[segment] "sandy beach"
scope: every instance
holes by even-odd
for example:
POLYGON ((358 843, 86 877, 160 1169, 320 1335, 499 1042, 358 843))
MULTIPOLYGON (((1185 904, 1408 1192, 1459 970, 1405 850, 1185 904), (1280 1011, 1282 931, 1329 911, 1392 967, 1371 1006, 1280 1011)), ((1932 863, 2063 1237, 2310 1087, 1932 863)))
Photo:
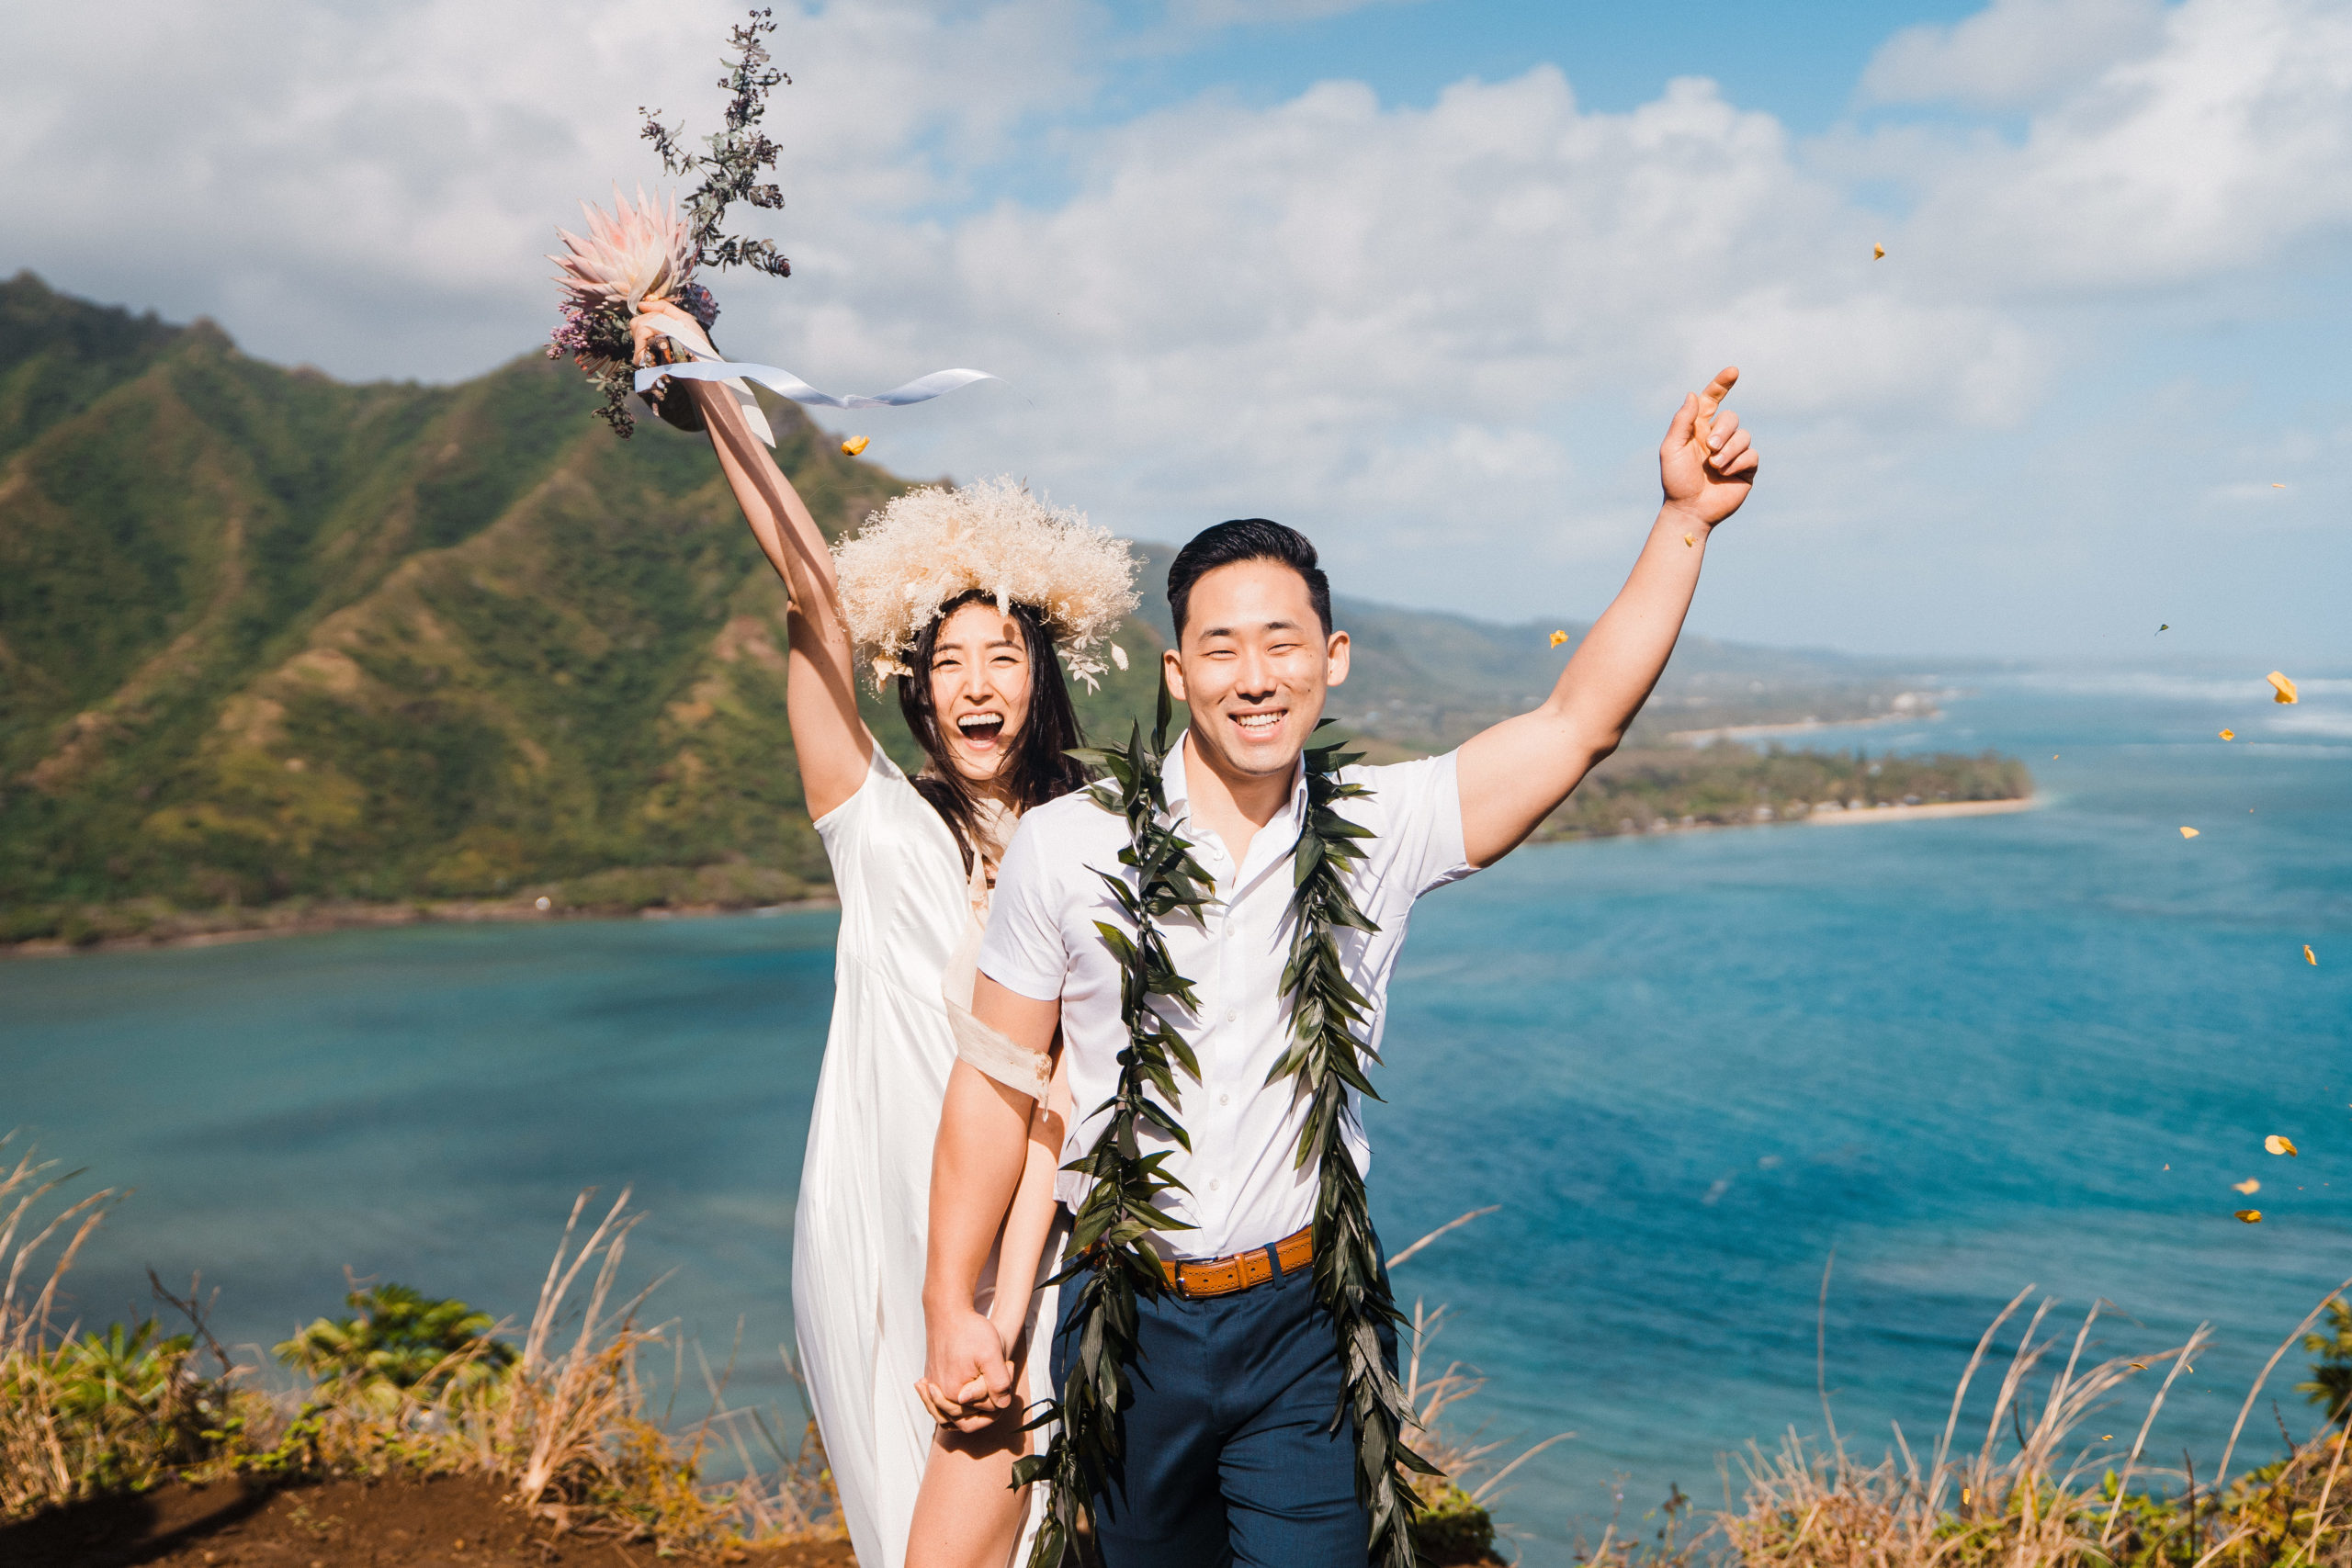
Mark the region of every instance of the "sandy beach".
POLYGON ((2035 809, 2041 802, 2038 795, 2024 798, 1924 804, 1917 806, 1898 805, 1808 814, 1804 820, 1812 825, 1831 826, 2006 814, 2035 809))

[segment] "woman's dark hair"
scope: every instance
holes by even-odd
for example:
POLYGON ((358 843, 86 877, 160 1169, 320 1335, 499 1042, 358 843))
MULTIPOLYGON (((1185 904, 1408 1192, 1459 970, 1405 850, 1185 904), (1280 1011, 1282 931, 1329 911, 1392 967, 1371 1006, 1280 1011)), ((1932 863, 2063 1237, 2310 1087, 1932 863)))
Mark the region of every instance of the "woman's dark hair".
POLYGON ((1328 576, 1317 567, 1317 553, 1310 541, 1295 530, 1268 519, 1253 518, 1226 521, 1201 531, 1178 554, 1169 570, 1167 592, 1176 638, 1181 645, 1187 618, 1190 593, 1198 578, 1221 566, 1264 558, 1290 568, 1303 577, 1322 633, 1328 637, 1333 626, 1328 576))
MULTIPOLYGON (((1085 742, 1057 656, 1055 639, 1034 607, 1014 601, 1008 612, 1020 625, 1028 660, 1030 688, 1027 714, 1000 772, 1013 807, 1021 813, 1083 786, 1086 772, 1067 751, 1085 742)), ((937 810, 956 838, 968 874, 972 862, 976 799, 970 784, 957 770, 942 733, 933 697, 931 668, 939 633, 948 618, 967 604, 995 602, 986 591, 971 591, 947 602, 921 634, 909 659, 913 673, 898 677, 899 708, 909 728, 930 760, 930 768, 911 781, 918 792, 937 810)))

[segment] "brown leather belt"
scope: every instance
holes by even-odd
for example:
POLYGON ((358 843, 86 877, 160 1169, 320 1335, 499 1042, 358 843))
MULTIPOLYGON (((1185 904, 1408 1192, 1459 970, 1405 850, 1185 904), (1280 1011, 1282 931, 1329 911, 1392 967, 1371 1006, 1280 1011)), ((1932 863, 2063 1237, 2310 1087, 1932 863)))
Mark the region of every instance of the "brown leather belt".
POLYGON ((1282 1275, 1296 1271, 1313 1261, 1311 1224, 1272 1245, 1211 1260, 1178 1263, 1162 1259, 1162 1268, 1171 1291, 1187 1300, 1216 1297, 1249 1290, 1282 1275))

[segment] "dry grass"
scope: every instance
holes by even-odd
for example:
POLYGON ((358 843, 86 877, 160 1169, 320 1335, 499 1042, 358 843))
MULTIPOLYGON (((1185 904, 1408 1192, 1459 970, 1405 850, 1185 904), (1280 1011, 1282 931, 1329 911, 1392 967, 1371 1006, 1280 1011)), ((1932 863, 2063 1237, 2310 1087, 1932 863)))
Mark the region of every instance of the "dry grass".
POLYGON ((578 1234, 591 1194, 576 1201, 513 1366, 495 1366, 491 1335, 469 1341, 411 1387, 348 1371, 288 1394, 264 1393, 254 1367, 234 1365, 204 1329, 198 1302, 162 1296, 190 1317, 190 1333, 162 1338, 154 1325, 92 1336, 54 1319, 60 1285, 117 1194, 102 1191, 37 1218, 62 1180, 27 1154, 0 1176, 0 1520, 109 1491, 230 1475, 286 1480, 395 1472, 491 1474, 507 1483, 514 1502, 566 1529, 653 1540, 664 1548, 838 1535, 838 1504, 812 1421, 785 1422, 726 1403, 727 1376, 700 1366, 711 1412, 683 1433, 654 1420, 638 1363, 647 1351, 668 1347, 682 1375, 685 1348, 638 1316, 652 1285, 623 1300, 617 1288, 628 1237, 636 1222, 625 1191, 583 1238, 578 1234), (718 1461, 735 1479, 707 1480, 718 1461), (218 1370, 198 1371, 208 1352, 218 1370))
MULTIPOLYGON (((347 1371, 288 1394, 265 1393, 254 1368, 234 1365, 204 1328, 199 1303, 157 1294, 189 1318, 188 1332, 166 1337, 154 1323, 95 1334, 56 1318, 62 1282, 119 1194, 109 1190, 66 1202, 54 1168, 0 1141, 0 1520, 106 1492, 235 1474, 260 1479, 459 1472, 499 1477, 515 1502, 565 1529, 654 1541, 664 1549, 839 1534, 838 1505, 812 1422, 730 1406, 724 1396, 735 1359, 716 1371, 694 1353, 711 1413, 683 1431, 653 1419, 639 1359, 666 1348, 674 1389, 684 1382, 687 1347, 639 1317, 651 1286, 624 1298, 619 1283, 633 1217, 625 1191, 582 1235, 591 1194, 575 1201, 511 1367, 495 1366, 489 1335, 470 1340, 410 1387, 347 1371)), ((2211 1341, 2208 1325, 2165 1349, 2091 1359, 2099 1306, 2064 1330, 2029 1286, 1988 1325, 1961 1375, 1940 1435, 1923 1456, 1896 1429, 1894 1449, 1873 1464, 1856 1459, 1838 1435, 1824 1390, 1825 1443, 1788 1437, 1739 1457, 1738 1497, 1710 1517, 1692 1517, 1679 1493, 1646 1539, 1609 1528, 1575 1554, 1589 1568, 2352 1568, 2352 1482, 2340 1427, 2244 1476, 2229 1470, 2270 1375, 2325 1309, 2325 1300, 2282 1341, 2247 1393, 2229 1442, 2211 1476, 2154 1463, 2150 1438, 2174 1385, 2211 1341), (2125 1457, 2076 1435, 2138 1380, 2154 1381, 2125 1457), (1961 1427, 1972 1390, 1999 1366, 1981 1435, 1961 1427), (2021 1313, 2026 1318, 2005 1364, 1993 1348, 2021 1313)), ((1489 1509, 1527 1461, 1571 1435, 1558 1433, 1503 1461, 1503 1445, 1456 1432, 1462 1406, 1486 1380, 1430 1353, 1446 1314, 1415 1303, 1404 1371, 1421 1450, 1446 1473, 1424 1485, 1424 1545, 1433 1562, 1481 1562, 1493 1539, 1489 1509)))
MULTIPOLYGON (((1495 1462, 1503 1445, 1460 1434, 1448 1413, 1483 1389, 1487 1380, 1453 1361, 1441 1371, 1430 1371, 1430 1348, 1442 1326, 1447 1309, 1429 1310, 1422 1300, 1415 1300, 1409 1331, 1402 1345, 1405 1393, 1411 1415, 1412 1446, 1441 1472, 1410 1478, 1423 1506, 1414 1525, 1415 1544, 1425 1563, 1440 1568, 1443 1565, 1493 1562, 1495 1529, 1489 1505, 1521 1464, 1574 1434, 1564 1432, 1536 1443, 1504 1463, 1495 1462)), ((1441 1237, 1498 1209, 1490 1206, 1471 1211, 1436 1228, 1387 1258, 1392 1272, 1441 1237)))
POLYGON ((2352 1530, 2336 1482, 2344 1455, 2341 1431, 2290 1447, 2287 1458, 2233 1481, 2228 1470, 2247 1419, 2277 1362, 2319 1315, 2319 1307, 2288 1337, 2249 1390, 2216 1472, 2201 1483, 2188 1460, 2178 1472, 2149 1464, 2149 1436, 2175 1382, 2211 1341, 2202 1325, 2180 1346, 2084 1364, 2098 1307, 2071 1335, 2041 1333, 2053 1302, 2037 1305, 2003 1371, 1980 1443, 1956 1450, 1962 1408, 1997 1335, 2033 1293, 2029 1286, 1988 1326, 1961 1378, 1942 1435, 1923 1463, 1897 1429, 1895 1450, 1872 1466, 1855 1461, 1834 1438, 1825 1451, 1791 1435, 1770 1452, 1752 1444, 1743 1461, 1745 1499, 1716 1521, 1724 1548, 1750 1568, 2286 1568, 2352 1563, 2352 1530), (2120 1469, 2098 1444, 2079 1441, 2076 1429, 2138 1375, 2165 1367, 2120 1469))
POLYGON ((1425 1376, 1423 1359, 1442 1325, 1447 1308, 1429 1310, 1417 1299, 1405 1361, 1407 1396, 1419 1433, 1419 1450, 1443 1472, 1447 1483, 1458 1487, 1472 1503, 1484 1507, 1501 1494, 1505 1483, 1528 1460, 1575 1435, 1563 1431, 1527 1447, 1509 1461, 1495 1463, 1504 1444, 1459 1436, 1448 1423, 1447 1411, 1478 1393, 1488 1380, 1450 1362, 1443 1371, 1425 1376))
MULTIPOLYGON (((2352 1281, 2329 1293, 2280 1343, 2247 1392, 2217 1467, 2202 1477, 2186 1454, 2178 1469, 2154 1462, 2150 1438, 2175 1384, 2211 1343, 2210 1324, 2165 1348, 2090 1359, 2103 1303, 2064 1331, 2049 1328, 2056 1303, 2024 1289, 1988 1325, 1959 1378, 1940 1436, 1923 1457, 1896 1427, 1892 1450, 1873 1464, 1858 1461, 1839 1437, 1826 1388, 1826 1269, 1822 1323, 1824 1443, 1808 1442, 1792 1429, 1770 1450, 1750 1443, 1725 1482, 1725 1507, 1698 1516, 1679 1491, 1664 1504, 1662 1524, 1646 1535, 1623 1532, 1616 1517, 1573 1553, 1583 1568, 2352 1568, 2352 1484, 2342 1427, 2299 1444, 2280 1427, 2286 1456, 2242 1476, 2230 1472, 2255 1408, 2278 1365, 2352 1281), (2106 1439, 2078 1437, 2091 1416, 2110 1427, 2118 1400, 2140 1379, 2154 1378, 2129 1449, 2119 1463, 2106 1439), (1962 1417, 2003 1333, 2023 1312, 2027 1320, 1999 1375, 1980 1436, 1962 1417)), ((1404 1371, 1422 1450, 1446 1475, 1419 1485, 1430 1514, 1457 1519, 1493 1506, 1521 1465, 1573 1434, 1561 1432, 1498 1463, 1504 1445, 1456 1433, 1457 1408, 1486 1384, 1455 1362, 1436 1372, 1428 1352, 1447 1314, 1415 1303, 1404 1371)), ((1392 1269, 1442 1235, 1488 1211, 1473 1211, 1392 1258, 1392 1269)))
MULTIPOLYGON (((0 1177, 0 1267, 6 1274, 0 1290, 0 1517, 79 1495, 80 1477, 107 1471, 116 1422, 79 1419, 70 1365, 54 1347, 74 1337, 56 1331, 53 1316, 60 1282, 119 1193, 108 1190, 93 1194, 40 1221, 38 1208, 62 1182, 49 1176, 57 1162, 38 1162, 25 1152, 0 1177), (45 1272, 39 1259, 62 1237, 45 1272)), ((126 1390, 122 1418, 134 1419, 147 1409, 126 1390)), ((0 1138, 0 1157, 11 1140, 0 1138)))

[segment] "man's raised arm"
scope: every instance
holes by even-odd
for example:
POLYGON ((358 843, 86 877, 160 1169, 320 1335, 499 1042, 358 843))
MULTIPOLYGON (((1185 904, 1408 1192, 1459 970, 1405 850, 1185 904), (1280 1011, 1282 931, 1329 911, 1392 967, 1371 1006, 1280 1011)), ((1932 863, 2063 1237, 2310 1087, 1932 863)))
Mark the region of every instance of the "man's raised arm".
POLYGON ((1464 744, 1457 763, 1466 856, 1476 866, 1490 865, 1520 842, 1570 794, 1591 767, 1614 750, 1666 667, 1693 594, 1709 534, 1744 502, 1758 468, 1758 457, 1736 415, 1719 412, 1722 400, 1737 379, 1737 369, 1726 367, 1702 394, 1686 397, 1659 451, 1664 503, 1627 583, 1583 640, 1545 702, 1533 711, 1496 725, 1464 744))
MULTIPOLYGON (((928 1354, 922 1394, 935 1416, 970 1432, 988 1426, 1012 1400, 1012 1371, 1005 1345, 992 1323, 974 1306, 977 1282, 1014 1198, 1025 1162, 1034 1100, 959 1059, 951 1070, 935 1143, 930 1192, 928 1253, 923 1295, 928 1354)), ((1059 1021, 1059 1001, 1024 998, 981 973, 975 985, 972 1016, 1021 1047, 1047 1055, 1059 1021)))

